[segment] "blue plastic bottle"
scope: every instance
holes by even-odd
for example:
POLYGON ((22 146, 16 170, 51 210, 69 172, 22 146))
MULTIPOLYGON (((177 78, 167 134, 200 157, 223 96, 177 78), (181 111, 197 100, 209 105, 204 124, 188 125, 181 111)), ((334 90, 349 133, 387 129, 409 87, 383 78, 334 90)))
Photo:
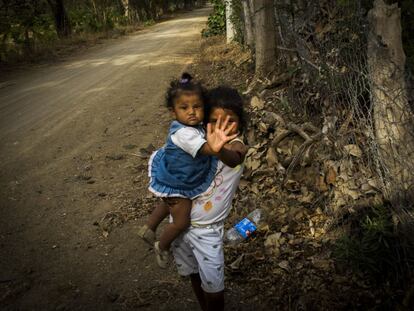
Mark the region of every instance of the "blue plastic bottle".
POLYGON ((250 237, 257 229, 257 225, 258 225, 261 218, 261 209, 256 209, 246 216, 247 217, 242 220, 238 223, 232 228, 227 231, 225 235, 225 242, 235 245, 250 237))

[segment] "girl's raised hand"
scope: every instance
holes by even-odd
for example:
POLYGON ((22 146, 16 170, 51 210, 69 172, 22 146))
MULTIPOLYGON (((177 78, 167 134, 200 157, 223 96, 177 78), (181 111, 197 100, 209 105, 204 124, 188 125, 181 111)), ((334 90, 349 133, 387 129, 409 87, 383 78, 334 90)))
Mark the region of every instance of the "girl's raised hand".
POLYGON ((219 116, 217 120, 216 124, 213 131, 210 123, 207 124, 207 143, 212 151, 218 154, 226 143, 237 137, 237 133, 235 134, 229 135, 233 130, 237 123, 232 123, 229 127, 228 124, 230 117, 231 116, 227 116, 223 123, 221 123, 221 116, 219 116))

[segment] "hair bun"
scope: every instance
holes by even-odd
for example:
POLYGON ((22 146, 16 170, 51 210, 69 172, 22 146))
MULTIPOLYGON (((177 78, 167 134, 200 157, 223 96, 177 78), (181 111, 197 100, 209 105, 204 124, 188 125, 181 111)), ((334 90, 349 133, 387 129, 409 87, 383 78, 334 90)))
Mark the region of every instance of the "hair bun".
POLYGON ((193 78, 192 77, 189 73, 185 72, 184 72, 181 77, 180 82, 181 84, 185 84, 190 82, 193 78))

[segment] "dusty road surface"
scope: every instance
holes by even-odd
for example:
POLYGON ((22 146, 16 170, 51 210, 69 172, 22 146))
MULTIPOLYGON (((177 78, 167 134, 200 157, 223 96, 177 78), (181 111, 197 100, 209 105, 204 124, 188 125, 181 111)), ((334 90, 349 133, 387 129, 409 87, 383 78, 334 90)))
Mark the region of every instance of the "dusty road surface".
POLYGON ((201 32, 210 9, 205 8, 184 14, 127 37, 110 41, 56 64, 40 66, 4 77, 0 83, 0 165, 1 169, 0 244, 0 306, 6 310, 129 310, 133 309, 156 310, 192 310, 197 309, 189 284, 181 280, 172 268, 164 272, 156 268, 151 251, 135 236, 135 231, 149 208, 139 205, 146 196, 146 160, 133 155, 140 148, 153 144, 158 147, 164 139, 169 118, 163 106, 164 91, 171 77, 177 77, 198 51, 201 32))

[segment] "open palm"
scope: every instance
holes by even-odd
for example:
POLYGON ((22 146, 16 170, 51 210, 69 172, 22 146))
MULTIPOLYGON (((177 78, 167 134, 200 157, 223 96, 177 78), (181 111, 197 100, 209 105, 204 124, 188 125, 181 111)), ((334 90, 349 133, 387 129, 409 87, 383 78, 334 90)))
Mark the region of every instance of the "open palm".
POLYGON ((207 124, 207 142, 211 150, 216 153, 220 152, 220 151, 226 143, 237 137, 237 134, 230 135, 236 125, 234 122, 229 127, 228 124, 230 117, 228 116, 222 124, 221 119, 220 115, 213 130, 211 123, 207 124))

